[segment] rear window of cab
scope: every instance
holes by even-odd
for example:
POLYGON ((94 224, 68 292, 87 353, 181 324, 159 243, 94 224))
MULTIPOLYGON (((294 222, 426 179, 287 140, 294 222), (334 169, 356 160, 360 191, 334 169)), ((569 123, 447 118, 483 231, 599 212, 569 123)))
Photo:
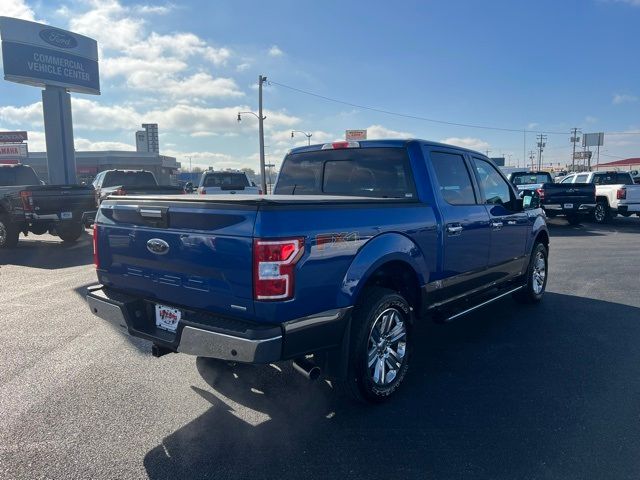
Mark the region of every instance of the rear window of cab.
POLYGON ((405 148, 348 148, 344 149, 324 150, 291 154, 286 157, 280 172, 274 193, 288 195, 327 195, 358 196, 384 198, 416 198, 416 189, 408 156, 405 148))

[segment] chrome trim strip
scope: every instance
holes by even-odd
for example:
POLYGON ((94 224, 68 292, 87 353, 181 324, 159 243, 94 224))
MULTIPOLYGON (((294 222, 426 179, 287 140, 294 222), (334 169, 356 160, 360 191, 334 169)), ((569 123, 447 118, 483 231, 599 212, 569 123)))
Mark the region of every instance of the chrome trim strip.
POLYGON ((508 291, 497 296, 487 300, 479 304, 468 309, 462 311, 454 315, 447 318, 447 322, 448 321, 452 320, 475 310, 481 307, 491 303, 505 296, 515 292, 525 287, 523 285, 508 291))

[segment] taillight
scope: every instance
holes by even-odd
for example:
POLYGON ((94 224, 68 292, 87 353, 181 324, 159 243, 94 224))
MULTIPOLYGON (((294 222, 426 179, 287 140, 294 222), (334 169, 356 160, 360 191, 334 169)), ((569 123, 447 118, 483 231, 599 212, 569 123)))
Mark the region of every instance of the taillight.
POLYGON ((340 141, 338 142, 334 142, 325 144, 322 146, 322 150, 333 149, 357 148, 361 147, 360 146, 359 142, 351 141, 340 141))
POLYGON ((33 207, 34 205, 33 201, 32 192, 30 191, 20 191, 20 196, 22 203, 24 211, 28 211, 29 212, 33 211, 33 207))
POLYGON ((619 188, 618 190, 617 188, 617 194, 616 192, 617 199, 626 199, 626 188, 619 188))
POLYGON ((537 193, 540 199, 540 200, 544 200, 545 196, 545 192, 543 188, 538 188, 537 190, 536 188, 536 193, 537 193))
POLYGON ((304 238, 292 238, 294 239, 274 240, 255 239, 253 244, 254 278, 254 300, 286 300, 292 298, 294 294, 295 268, 304 251, 304 238))
POLYGON ((126 195, 126 191, 123 187, 119 188, 113 193, 116 195, 122 195, 122 196, 126 195))
POLYGON ((93 244, 93 261, 96 269, 99 269, 100 265, 99 259, 98 244, 98 225, 94 222, 93 229, 93 238, 92 242, 93 244))
POLYGON ((263 192, 261 188, 259 189, 258 190, 258 195, 263 195, 263 192))

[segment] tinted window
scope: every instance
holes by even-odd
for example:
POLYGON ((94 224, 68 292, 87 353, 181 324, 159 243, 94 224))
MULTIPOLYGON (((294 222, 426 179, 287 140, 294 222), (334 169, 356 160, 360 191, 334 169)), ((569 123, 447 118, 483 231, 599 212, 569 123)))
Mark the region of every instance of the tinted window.
POLYGON ((151 172, 139 171, 114 171, 106 173, 102 187, 125 186, 146 186, 157 185, 155 178, 151 172))
POLYGON ((442 197, 448 203, 454 205, 464 205, 475 204, 476 200, 470 176, 465 164, 464 159, 462 155, 439 152, 431 152, 431 159, 434 168, 442 197))
POLYGON ((34 171, 29 167, 0 167, 0 186, 29 185, 39 185, 40 181, 34 171))
POLYGON ((484 194, 486 204, 494 204, 504 205, 510 208, 512 197, 512 191, 509 185, 498 172, 496 168, 488 162, 482 159, 474 158, 473 160, 476 170, 479 184, 484 194))
POLYGON ((315 194, 398 198, 415 198, 415 190, 408 157, 405 150, 400 148, 354 148, 350 149, 325 150, 292 154, 286 157, 279 175, 275 191, 276 194, 315 194))
POLYGON ((539 173, 537 174, 514 174, 512 178, 512 184, 517 185, 538 184, 552 182, 551 176, 546 173, 539 173))
POLYGON ((203 186, 208 187, 245 187, 250 185, 248 181, 247 177, 244 173, 228 172, 216 172, 214 173, 207 173, 205 176, 203 186))

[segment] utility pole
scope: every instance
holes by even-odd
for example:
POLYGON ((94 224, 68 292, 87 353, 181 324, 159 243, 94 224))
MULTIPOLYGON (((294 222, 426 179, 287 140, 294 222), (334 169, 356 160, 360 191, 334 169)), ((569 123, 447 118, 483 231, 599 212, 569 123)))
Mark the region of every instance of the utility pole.
POLYGON ((265 166, 264 135, 264 127, 263 122, 265 118, 263 115, 263 85, 266 81, 267 77, 259 74, 259 109, 258 113, 259 127, 260 155, 261 186, 263 194, 267 194, 267 188, 265 166))
MULTIPOLYGON (((535 157, 535 153, 532 149, 529 153, 529 160, 531 164, 531 170, 534 171, 535 169, 534 161, 535 157)), ((526 163, 526 160, 525 161, 526 163)))
POLYGON ((538 170, 541 170, 542 166, 542 153, 546 145, 546 142, 547 136, 542 134, 537 135, 538 144, 537 142, 538 150, 538 170))
POLYGON ((575 171, 575 156, 576 144, 579 140, 579 137, 577 136, 579 129, 574 127, 572 130, 572 136, 570 139, 573 145, 572 156, 572 171, 575 171))
POLYGON ((485 149, 486 156, 489 157, 489 155, 491 151, 492 150, 487 149, 486 151, 485 149))

